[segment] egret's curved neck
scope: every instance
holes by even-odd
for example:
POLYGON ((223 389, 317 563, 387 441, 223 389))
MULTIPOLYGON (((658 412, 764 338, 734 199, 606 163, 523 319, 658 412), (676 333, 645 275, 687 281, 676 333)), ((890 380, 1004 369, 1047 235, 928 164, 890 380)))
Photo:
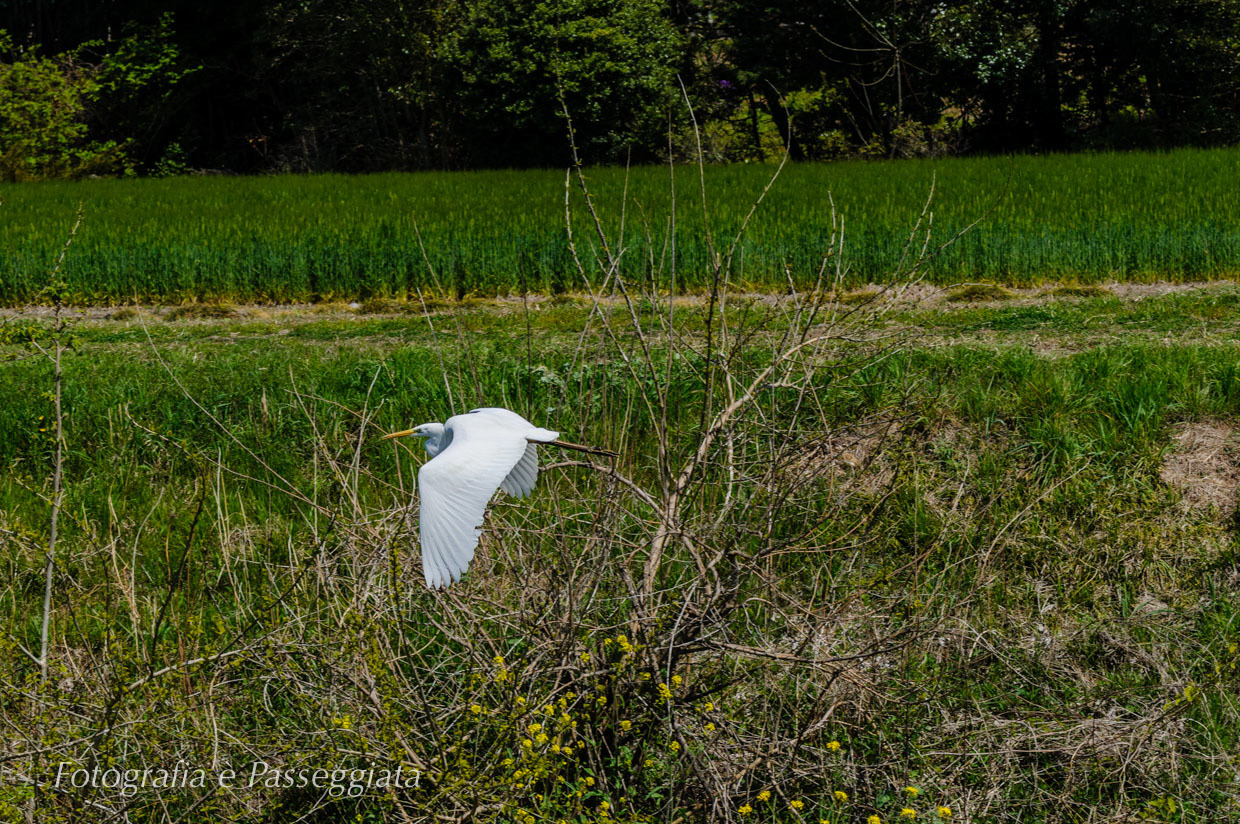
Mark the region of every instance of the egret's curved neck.
POLYGON ((431 457, 435 457, 447 447, 451 441, 452 437, 452 433, 441 424, 427 424, 432 434, 424 440, 424 446, 427 452, 431 457))

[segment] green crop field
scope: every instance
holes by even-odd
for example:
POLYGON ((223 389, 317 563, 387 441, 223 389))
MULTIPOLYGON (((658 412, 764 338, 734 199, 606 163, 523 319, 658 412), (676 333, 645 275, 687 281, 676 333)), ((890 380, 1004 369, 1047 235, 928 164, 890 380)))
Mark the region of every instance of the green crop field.
MULTIPOLYGON (((413 229, 417 224, 442 291, 460 295, 581 290, 566 240, 563 171, 545 171, 116 180, 0 186, 0 302, 14 306, 35 297, 71 226, 80 201, 86 214, 64 273, 77 300, 97 303, 204 300, 299 301, 396 296, 436 288, 413 229)), ((938 181, 933 207, 934 242, 944 241, 979 217, 982 223, 929 264, 930 277, 940 283, 984 280, 1015 284, 1055 280, 1190 280, 1234 276, 1240 269, 1240 149, 1203 151, 793 165, 788 167, 750 225, 733 278, 756 289, 783 289, 788 273, 801 284, 812 282, 831 230, 831 197, 844 219, 850 284, 880 281, 890 274, 933 181, 938 181)), ((657 272, 661 286, 670 288, 673 258, 677 290, 703 289, 707 282, 707 249, 695 166, 675 168, 675 243, 667 243, 672 193, 667 167, 632 169, 624 199, 625 170, 601 167, 587 174, 611 236, 618 237, 622 203, 625 214, 626 273, 636 281, 657 272)), ((733 234, 773 170, 769 165, 707 168, 708 219, 717 243, 733 234)), ((579 193, 573 191, 574 230, 584 256, 594 236, 579 193)))

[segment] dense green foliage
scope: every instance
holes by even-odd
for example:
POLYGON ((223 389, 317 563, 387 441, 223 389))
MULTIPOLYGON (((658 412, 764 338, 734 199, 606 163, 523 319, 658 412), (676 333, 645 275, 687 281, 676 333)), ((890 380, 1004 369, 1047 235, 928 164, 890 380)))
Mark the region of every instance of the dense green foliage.
MULTIPOLYGON (((101 142, 88 140, 84 113, 89 102, 102 88, 93 73, 60 64, 44 56, 30 53, 10 62, 0 62, 0 180, 11 182, 48 178, 76 177, 89 173, 109 173, 118 171, 123 163, 123 155, 115 141, 101 142)), ((12 51, 11 39, 0 29, 0 53, 12 51)))
MULTIPOLYGON (((207 299, 300 301, 438 292, 413 230, 417 224, 442 291, 459 295, 580 290, 565 233, 563 174, 531 171, 394 175, 140 180, 2 187, 0 301, 12 304, 28 300, 40 289, 48 263, 58 252, 78 201, 84 201, 87 218, 64 270, 74 296, 88 302, 207 299)), ((1232 275, 1240 271, 1240 230, 1224 217, 1239 209, 1240 151, 1183 151, 1165 154, 1122 154, 789 166, 748 229, 738 272, 742 284, 783 290, 788 271, 798 284, 813 284, 831 227, 831 196, 844 218, 850 284, 883 279, 890 271, 936 177, 933 243, 944 241, 980 217, 983 222, 930 264, 929 274, 937 282, 988 280, 1019 284, 1049 279, 1189 280, 1232 275)), ((676 287, 693 290, 704 286, 706 253, 695 169, 676 169, 676 287)), ((738 166, 710 170, 711 223, 718 238, 730 238, 772 171, 772 167, 738 166)), ((668 226, 647 219, 671 209, 667 168, 645 167, 630 173, 626 244, 639 244, 648 230, 661 247, 668 226)), ((624 169, 600 169, 590 174, 609 228, 618 230, 624 169)), ((593 233, 574 189, 575 232, 584 254, 593 233)), ((623 261, 630 279, 650 279, 650 260, 634 253, 623 261)), ((659 284, 670 287, 670 266, 665 261, 659 284)))
POLYGON ((960 0, 761 0, 511 0, 407 2, 403 0, 258 0, 221 12, 208 4, 14 0, 0 5, 0 24, 24 47, 40 47, 70 78, 84 55, 95 63, 125 49, 116 33, 129 32, 148 45, 128 52, 155 59, 160 41, 175 46, 173 72, 202 67, 190 80, 157 95, 107 90, 86 113, 92 139, 126 146, 126 157, 137 170, 150 173, 173 164, 237 171, 362 171, 563 165, 568 147, 558 92, 561 88, 591 162, 622 162, 626 156, 685 155, 694 147, 680 82, 696 110, 711 160, 765 159, 788 144, 796 158, 887 157, 1005 151, 1225 145, 1240 137, 1240 5, 1234 0, 960 0))
POLYGON ((133 34, 105 44, 100 40, 81 43, 74 50, 53 57, 40 53, 37 47, 15 48, 11 34, 0 28, 0 180, 7 182, 131 173, 133 169, 128 153, 134 143, 149 137, 153 129, 149 119, 164 117, 171 89, 193 69, 182 68, 183 61, 171 38, 171 16, 164 15, 150 31, 133 34))

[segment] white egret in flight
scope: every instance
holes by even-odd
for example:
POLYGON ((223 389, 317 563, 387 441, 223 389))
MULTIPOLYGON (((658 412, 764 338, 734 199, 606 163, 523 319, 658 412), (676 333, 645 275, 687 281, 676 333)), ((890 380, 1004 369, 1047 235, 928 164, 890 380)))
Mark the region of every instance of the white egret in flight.
POLYGON ((538 427, 516 413, 504 408, 483 408, 449 418, 446 423, 424 423, 414 428, 386 435, 385 440, 409 435, 420 437, 431 459, 422 466, 418 474, 420 542, 426 586, 435 588, 453 583, 467 570, 478 543, 486 508, 497 488, 522 499, 534 489, 538 468, 538 443, 615 457, 615 452, 560 441, 558 432, 538 427))

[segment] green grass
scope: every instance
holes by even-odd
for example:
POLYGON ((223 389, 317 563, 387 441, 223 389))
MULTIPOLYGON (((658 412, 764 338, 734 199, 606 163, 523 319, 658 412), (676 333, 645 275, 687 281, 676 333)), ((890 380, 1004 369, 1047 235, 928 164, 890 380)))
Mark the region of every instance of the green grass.
MULTIPOLYGON (((113 180, 0 186, 0 302, 13 305, 33 298, 64 241, 80 200, 86 217, 64 271, 76 296, 83 301, 299 301, 406 297, 434 286, 413 228, 419 226, 432 265, 444 290, 465 296, 582 289, 567 246, 564 217, 564 175, 557 171, 113 180)), ((931 279, 943 283, 983 280, 1006 285, 1062 280, 1088 285, 1107 280, 1188 280, 1233 276, 1240 271, 1240 229, 1230 217, 1240 211, 1240 148, 1206 151, 790 165, 746 233, 736 277, 743 286, 783 290, 786 266, 801 284, 812 282, 830 234, 830 195, 844 217, 850 286, 883 280, 891 272, 933 181, 934 238, 944 241, 980 217, 983 222, 930 265, 931 279)), ((632 279, 651 278, 642 240, 648 229, 660 257, 670 206, 667 168, 645 167, 632 170, 626 218, 627 272, 632 279)), ((676 168, 676 288, 686 290, 707 288, 706 251, 695 168, 676 168)), ((773 168, 734 166, 707 169, 710 220, 717 244, 732 236, 773 168)), ((613 236, 618 236, 625 170, 602 167, 588 172, 602 216, 613 236)), ((575 233, 584 255, 595 238, 579 195, 573 190, 575 233)), ((670 286, 670 267, 663 268, 662 286, 670 286)))
MULTIPOLYGON (((406 500, 417 463, 377 435, 446 414, 481 403, 507 405, 578 440, 615 447, 622 476, 657 491, 656 414, 640 401, 644 374, 601 350, 573 358, 589 308, 572 303, 542 307, 526 318, 513 308, 478 304, 436 317, 438 337, 418 315, 148 318, 149 337, 134 318, 81 323, 65 377, 69 453, 54 626, 55 678, 41 700, 66 709, 43 737, 63 757, 276 763, 393 763, 413 753, 433 763, 425 789, 399 794, 404 813, 417 816, 476 803, 487 821, 595 821, 605 799, 612 821, 709 820, 708 775, 745 770, 723 801, 767 821, 898 819, 902 786, 917 786, 919 819, 948 803, 956 819, 1064 823, 1122 819, 1210 823, 1236 817, 1232 756, 1240 745, 1240 606, 1235 581, 1240 545, 1232 509, 1191 509, 1160 472, 1182 424, 1240 421, 1240 346, 1200 339, 1240 325, 1240 299, 1215 289, 1128 302, 1109 295, 1014 306, 903 310, 891 323, 926 330, 929 340, 857 370, 825 367, 814 381, 814 414, 792 421, 798 386, 770 384, 756 422, 731 431, 684 517, 711 552, 813 531, 762 561, 762 572, 739 585, 736 614, 669 669, 644 678, 650 651, 623 654, 616 636, 636 641, 698 620, 684 605, 709 581, 685 554, 668 553, 666 608, 643 620, 614 568, 642 558, 648 512, 581 468, 546 470, 532 499, 493 505, 480 561, 447 597, 421 588, 408 527, 386 510, 406 500), (541 708, 570 714, 588 745, 570 760, 523 746, 534 721, 560 731, 541 708), (779 461, 801 479, 786 492, 793 508, 770 520, 763 467, 779 461), (1029 329, 1079 346, 1066 356, 1044 357, 1027 347, 1029 329), (176 662, 241 648, 237 656, 124 687, 176 662), (861 456, 862 468, 838 468, 815 450, 837 442, 861 456), (878 447, 862 425, 872 416, 895 427, 878 447), (125 725, 85 746, 106 717, 125 725), (736 655, 715 642, 791 656, 736 655), (726 497, 746 502, 717 524, 726 497), (549 660, 547 637, 573 648, 549 660), (666 679, 674 701, 661 703, 654 686, 666 679), (359 443, 362 407, 374 415, 359 443)), ((5 629, 0 704, 14 742, 38 726, 37 671, 12 643, 37 648, 49 467, 47 363, 31 356, 0 363, 0 430, 0 621, 5 629)), ((134 817, 403 821, 392 796, 321 800, 312 793, 261 789, 248 793, 137 795, 134 817)), ((703 362, 683 349, 672 359, 660 344, 652 354, 671 398, 672 462, 693 448, 703 362)), ((731 366, 760 366, 788 316, 757 305, 732 309, 758 331, 731 366)), ((41 820, 73 820, 69 793, 39 795, 41 820)), ((677 309, 682 343, 702 334, 701 308, 677 309)), ((5 787, 0 810, 22 812, 20 790, 5 787)))

